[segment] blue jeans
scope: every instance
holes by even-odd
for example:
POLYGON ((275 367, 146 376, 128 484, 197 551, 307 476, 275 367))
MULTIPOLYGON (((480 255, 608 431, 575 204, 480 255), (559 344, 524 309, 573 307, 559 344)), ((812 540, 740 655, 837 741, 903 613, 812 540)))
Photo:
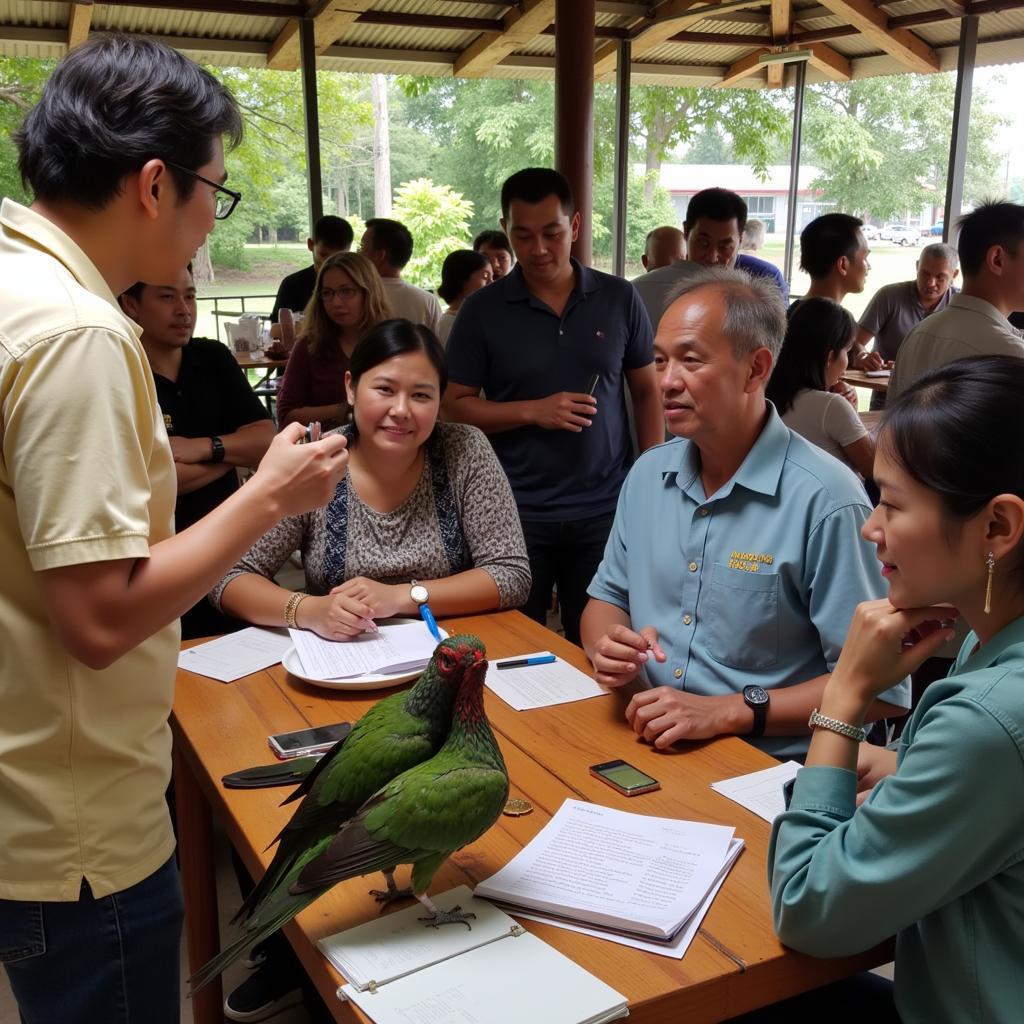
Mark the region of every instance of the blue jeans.
POLYGON ((0 900, 0 959, 4 964, 24 1024, 180 1024, 179 960, 183 907, 178 873, 173 857, 149 877, 126 890, 96 900, 84 878, 78 902, 37 902, 0 900))

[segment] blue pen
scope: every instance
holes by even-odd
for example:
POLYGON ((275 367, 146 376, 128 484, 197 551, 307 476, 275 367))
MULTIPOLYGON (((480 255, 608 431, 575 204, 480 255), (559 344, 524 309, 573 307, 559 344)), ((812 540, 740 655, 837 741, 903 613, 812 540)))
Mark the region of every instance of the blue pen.
POLYGON ((548 654, 531 657, 496 662, 496 666, 498 670, 522 667, 533 666, 553 663, 557 660, 556 656, 548 654))
POLYGON ((427 602, 429 597, 427 588, 415 580, 411 581, 410 597, 418 607, 421 616, 435 640, 439 643, 443 640, 432 612, 427 602))

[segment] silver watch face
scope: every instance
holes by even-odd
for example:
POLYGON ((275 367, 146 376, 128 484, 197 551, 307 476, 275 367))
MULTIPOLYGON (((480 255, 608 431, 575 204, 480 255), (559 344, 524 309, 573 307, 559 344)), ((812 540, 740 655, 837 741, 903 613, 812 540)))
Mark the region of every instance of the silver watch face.
POLYGON ((411 587, 410 594, 411 599, 417 604, 425 604, 428 600, 428 590, 423 586, 418 584, 411 587))

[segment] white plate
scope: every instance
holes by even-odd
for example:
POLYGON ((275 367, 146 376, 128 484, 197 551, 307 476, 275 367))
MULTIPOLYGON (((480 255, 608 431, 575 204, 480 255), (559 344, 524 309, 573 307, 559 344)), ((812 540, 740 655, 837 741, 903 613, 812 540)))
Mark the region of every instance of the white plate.
MULTIPOLYGON (((393 687, 418 677, 424 669, 390 674, 377 674, 339 679, 328 679, 307 675, 294 647, 290 646, 282 659, 282 664, 291 675, 315 685, 331 689, 351 691, 380 689, 393 687)), ((442 638, 446 639, 450 634, 444 629, 439 627, 442 638)), ((385 620, 390 622, 396 620, 385 620)))

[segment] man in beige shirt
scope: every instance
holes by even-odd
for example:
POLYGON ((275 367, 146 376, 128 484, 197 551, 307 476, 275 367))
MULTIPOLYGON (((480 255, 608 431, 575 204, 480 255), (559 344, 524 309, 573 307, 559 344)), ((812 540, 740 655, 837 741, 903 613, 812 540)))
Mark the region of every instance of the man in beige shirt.
POLYGON ((170 775, 170 714, 179 632, 177 620, 279 518, 326 502, 345 470, 345 446, 332 439, 298 448, 299 426, 279 434, 252 481, 179 537, 173 535, 175 468, 139 330, 120 312, 114 296, 139 280, 168 280, 186 263, 218 218, 228 216, 240 197, 226 188, 222 136, 237 141, 242 127, 233 98, 213 77, 165 45, 131 36, 96 36, 64 57, 16 137, 22 174, 36 198, 30 209, 5 199, 0 209, 0 732, 0 947, 23 1020, 69 1023, 178 1021, 181 897, 173 855, 174 840, 164 797, 170 775))
POLYGON ((991 355, 1010 355, 1024 358, 1024 340, 1006 319, 1010 313, 1024 307, 1024 206, 1006 202, 983 204, 961 220, 957 248, 964 277, 963 291, 951 298, 946 308, 933 313, 911 330, 898 351, 887 394, 887 406, 927 371, 960 358, 991 355))

